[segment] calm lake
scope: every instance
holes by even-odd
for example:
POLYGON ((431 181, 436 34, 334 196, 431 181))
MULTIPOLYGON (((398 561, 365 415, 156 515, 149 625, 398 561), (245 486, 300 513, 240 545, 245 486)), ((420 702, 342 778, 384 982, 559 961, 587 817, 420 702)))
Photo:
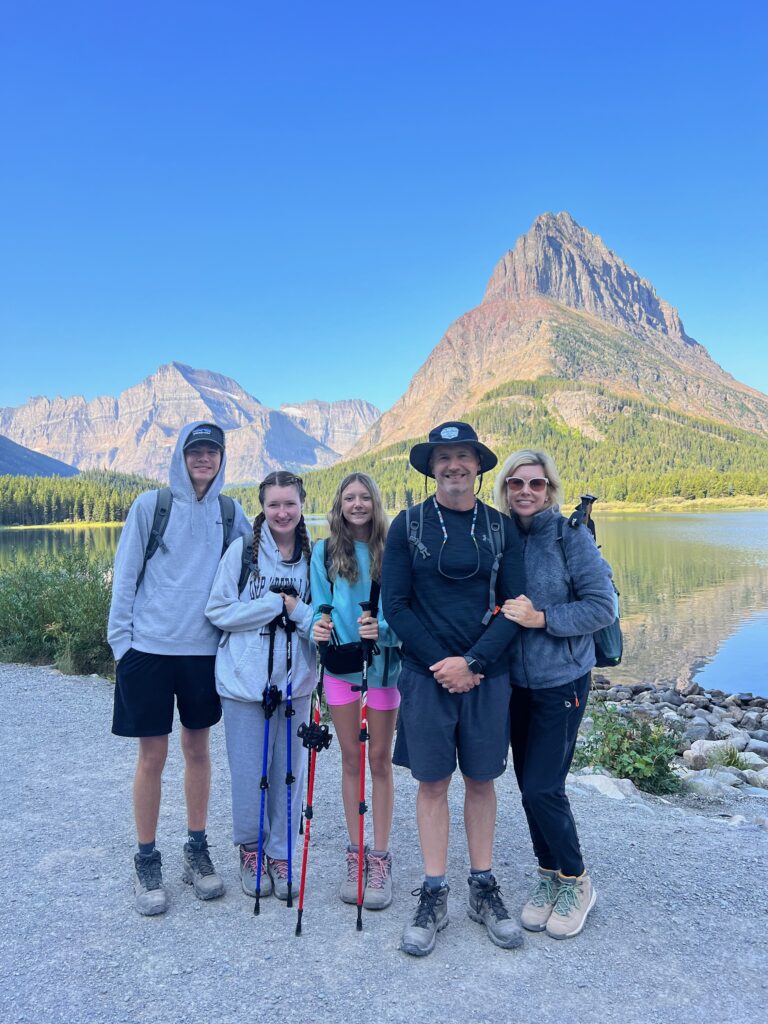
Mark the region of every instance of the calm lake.
MULTIPOLYGON (((614 681, 670 683, 693 676, 703 687, 768 695, 768 510, 749 512, 615 514, 598 514, 598 539, 606 558, 611 562, 620 593, 626 643, 624 665, 604 672, 614 681)), ((54 552, 76 545, 97 553, 113 554, 121 528, 109 528, 0 531, 0 570, 10 560, 35 551, 54 552)), ((326 534, 325 522, 309 522, 314 537, 326 534)))

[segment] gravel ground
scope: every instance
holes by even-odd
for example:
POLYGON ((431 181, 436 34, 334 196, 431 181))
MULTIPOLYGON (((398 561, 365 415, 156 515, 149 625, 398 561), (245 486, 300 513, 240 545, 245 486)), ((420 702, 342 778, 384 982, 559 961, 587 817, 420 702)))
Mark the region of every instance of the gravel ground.
MULTIPOLYGON (((134 848, 130 793, 136 742, 110 735, 112 687, 100 678, 65 677, 50 669, 0 664, 5 841, 0 847, 2 889, 0 1019, 9 1022, 132 1022, 339 1021, 422 1021, 668 1024, 704 1017, 708 1022, 764 1022, 768 995, 764 879, 768 833, 756 827, 728 827, 725 816, 766 814, 765 802, 735 796, 725 805, 619 800, 573 790, 572 802, 599 899, 583 934, 565 943, 530 934, 521 950, 498 950, 465 914, 467 860, 461 820, 461 784, 451 787, 453 826, 449 869, 451 922, 430 958, 413 959, 397 951, 400 933, 421 876, 414 812, 415 786, 407 772, 397 768, 394 832, 395 901, 384 913, 365 913, 363 933, 355 931, 356 910, 339 902, 336 892, 344 841, 339 788, 338 745, 319 756, 318 789, 302 937, 294 937, 295 913, 272 898, 263 901, 259 919, 237 885, 235 853, 229 838, 228 779, 222 726, 213 730, 214 780, 209 831, 214 858, 229 887, 224 898, 203 905, 180 880, 184 819, 179 744, 172 740, 158 838, 171 905, 165 916, 144 919, 133 911, 130 869, 134 848)), ((499 807, 495 869, 511 909, 521 905, 532 881, 532 857, 512 771, 498 783, 499 807)))

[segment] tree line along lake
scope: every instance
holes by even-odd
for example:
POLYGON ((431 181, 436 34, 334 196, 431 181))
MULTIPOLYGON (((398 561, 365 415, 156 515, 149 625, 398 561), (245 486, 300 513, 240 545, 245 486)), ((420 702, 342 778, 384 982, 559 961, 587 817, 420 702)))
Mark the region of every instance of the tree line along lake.
MULTIPOLYGON (((621 667, 604 672, 614 682, 652 682, 662 685, 693 677, 703 688, 768 695, 768 510, 691 513, 601 513, 596 505, 598 540, 612 567, 621 598, 622 619, 625 636, 625 659, 621 667)), ((81 527, 0 531, 0 572, 12 562, 39 553, 54 553, 78 545, 95 554, 112 558, 120 535, 120 526, 81 527)), ((327 534, 325 519, 307 520, 314 540, 327 534)))

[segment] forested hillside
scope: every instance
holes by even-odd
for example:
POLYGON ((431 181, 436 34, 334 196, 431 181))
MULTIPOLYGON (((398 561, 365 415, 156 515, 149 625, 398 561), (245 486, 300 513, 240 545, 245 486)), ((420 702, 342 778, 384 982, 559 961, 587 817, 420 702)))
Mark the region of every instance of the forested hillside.
POLYGON ((40 525, 64 522, 106 522, 123 521, 134 499, 143 491, 159 486, 157 482, 140 476, 93 470, 71 478, 53 477, 0 476, 0 525, 40 525))

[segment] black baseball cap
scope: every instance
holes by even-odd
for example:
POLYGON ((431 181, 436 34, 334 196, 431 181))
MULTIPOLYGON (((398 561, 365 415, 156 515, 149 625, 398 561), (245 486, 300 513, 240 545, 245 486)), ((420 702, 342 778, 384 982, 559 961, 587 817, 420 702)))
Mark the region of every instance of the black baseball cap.
POLYGON ((476 432, 469 424, 459 421, 448 421, 437 426, 430 431, 428 441, 417 444, 411 449, 409 459, 412 466, 425 475, 433 477, 430 467, 430 460, 433 450, 438 446, 463 444, 471 446, 477 452, 480 462, 480 472, 486 472, 494 467, 497 463, 497 457, 493 452, 478 440, 476 432))
POLYGON ((193 428, 188 435, 184 442, 183 451, 187 450, 191 447, 198 444, 209 444, 220 448, 222 452, 225 450, 225 436, 223 431, 218 425, 211 423, 203 423, 193 428))

